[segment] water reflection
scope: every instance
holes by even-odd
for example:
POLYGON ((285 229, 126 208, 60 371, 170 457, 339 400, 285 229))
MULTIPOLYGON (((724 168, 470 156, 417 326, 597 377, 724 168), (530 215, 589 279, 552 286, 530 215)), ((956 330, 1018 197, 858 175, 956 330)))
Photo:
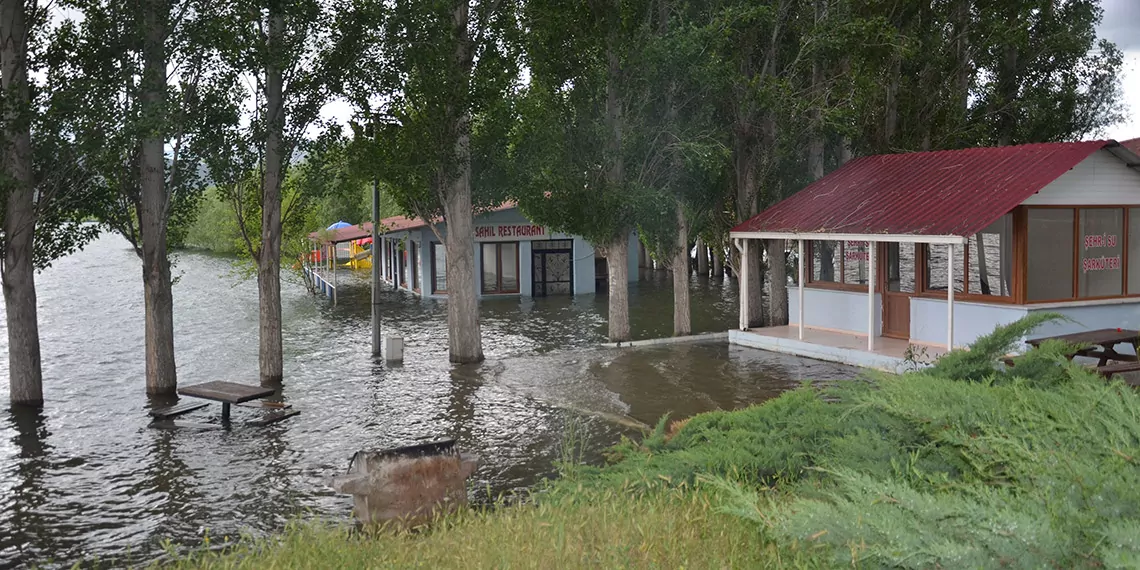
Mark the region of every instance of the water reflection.
MULTIPOLYGON (((275 399, 290 404, 302 414, 262 429, 243 425, 260 411, 235 407, 233 430, 219 430, 217 405, 178 419, 197 428, 152 429, 146 410, 175 403, 170 399, 150 400, 143 394, 142 304, 136 257, 122 240, 107 236, 38 276, 46 403, 44 412, 12 411, 0 428, 0 567, 61 564, 98 558, 110 565, 159 557, 163 540, 195 547, 207 531, 211 536, 272 533, 296 515, 346 520, 350 515, 351 499, 333 494, 324 482, 344 470, 354 451, 397 446, 455 436, 462 449, 482 456, 472 482, 474 500, 515 492, 553 474, 567 427, 574 422, 591 459, 640 424, 651 424, 667 411, 680 418, 711 409, 738 407, 769 398, 805 378, 840 378, 852 375, 851 369, 728 346, 721 343, 614 350, 596 347, 605 339, 606 297, 592 296, 484 300, 481 306, 486 363, 453 367, 447 361, 446 304, 387 289, 382 295, 383 331, 406 339, 403 365, 380 363, 371 357, 367 276, 343 276, 337 307, 311 296, 295 281, 282 286, 286 377, 275 399)), ((257 303, 255 283, 235 278, 230 259, 184 252, 176 265, 175 317, 180 385, 216 380, 257 383, 257 303)), ((671 331, 671 279, 653 276, 631 286, 631 322, 636 337, 667 336, 671 331)), ((694 331, 725 331, 737 319, 733 284, 693 279, 694 331)), ((0 317, 0 354, 6 353, 6 334, 0 317)), ((0 378, 7 377, 6 361, 0 360, 0 378)))

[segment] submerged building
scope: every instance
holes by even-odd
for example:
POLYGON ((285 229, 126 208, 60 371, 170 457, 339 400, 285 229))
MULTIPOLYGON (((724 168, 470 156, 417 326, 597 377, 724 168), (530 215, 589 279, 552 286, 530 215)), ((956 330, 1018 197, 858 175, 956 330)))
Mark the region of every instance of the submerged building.
POLYGON ((1072 320, 1049 325, 1040 333, 1056 334, 1103 328, 1140 328, 1140 163, 1133 143, 1105 140, 870 156, 854 160, 731 230, 730 237, 742 252, 760 246, 760 240, 787 239, 797 260, 798 274, 789 293, 790 327, 753 328, 748 320, 747 294, 742 293, 740 327, 730 333, 731 343, 892 370, 917 349, 934 355, 967 344, 996 327, 1037 311, 1052 311, 1072 320))
MULTIPOLYGON (((593 294, 605 290, 608 277, 606 260, 598 254, 596 247, 580 236, 558 233, 527 219, 512 201, 476 216, 474 253, 476 293, 481 296, 534 296, 593 294)), ((441 240, 448 234, 445 220, 431 224, 422 219, 397 216, 381 220, 378 243, 372 245, 374 261, 380 263, 382 280, 394 286, 426 297, 446 297, 448 290, 446 267, 446 249, 441 240)), ((334 251, 338 244, 371 236, 371 223, 331 232, 313 233, 309 238, 320 245, 319 251, 334 251)), ((628 281, 638 280, 638 239, 636 233, 630 233, 629 240, 628 281)))

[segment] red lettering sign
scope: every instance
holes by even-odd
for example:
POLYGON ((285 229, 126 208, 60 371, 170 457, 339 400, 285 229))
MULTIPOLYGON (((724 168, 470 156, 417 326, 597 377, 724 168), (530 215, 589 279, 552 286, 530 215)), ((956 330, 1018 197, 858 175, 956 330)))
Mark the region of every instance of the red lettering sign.
POLYGON ((1090 258, 1082 259, 1082 272, 1094 271, 1117 270, 1121 269, 1121 256, 1107 257, 1102 257, 1098 258, 1090 258))
POLYGON ((1116 247, 1117 243, 1117 236, 1109 234, 1100 234, 1096 235, 1085 235, 1083 239, 1084 247, 1085 249, 1105 247, 1116 247))

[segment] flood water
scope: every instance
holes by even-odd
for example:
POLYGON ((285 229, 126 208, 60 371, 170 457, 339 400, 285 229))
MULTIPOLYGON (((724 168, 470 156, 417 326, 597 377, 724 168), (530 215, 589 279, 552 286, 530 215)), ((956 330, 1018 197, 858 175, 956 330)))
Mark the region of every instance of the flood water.
MULTIPOLYGON (((281 397, 302 414, 263 429, 240 424, 252 411, 235 407, 233 429, 155 429, 150 427, 144 386, 142 285, 139 261, 123 239, 107 235, 37 276, 46 403, 43 412, 0 412, 0 567, 64 565, 80 561, 114 565, 156 559, 167 539, 177 547, 201 546, 204 536, 272 533, 296 516, 346 521, 351 518, 351 498, 334 494, 325 482, 345 469, 352 453, 450 437, 484 460, 471 482, 473 500, 520 490, 556 473, 553 465, 571 428, 583 435, 588 458, 596 461, 602 449, 670 411, 676 419, 707 410, 737 408, 772 397, 806 379, 840 379, 858 374, 850 368, 711 342, 636 349, 605 349, 605 296, 485 300, 481 308, 486 363, 456 367, 447 364, 446 305, 388 289, 383 294, 384 331, 406 338, 404 365, 385 366, 370 359, 368 276, 342 279, 338 307, 309 294, 294 275, 283 286, 285 382, 281 397)), ((257 303, 255 282, 244 279, 228 258, 183 252, 177 256, 175 295, 176 350, 180 385, 219 380, 257 384, 257 303)), ((671 331, 671 278, 657 274, 631 287, 631 319, 635 338, 667 337, 671 331)), ((693 279, 694 331, 726 331, 737 320, 735 285, 693 279)), ((0 398, 7 400, 7 332, 0 331, 0 398)), ((216 423, 217 405, 181 418, 196 424, 216 423)))

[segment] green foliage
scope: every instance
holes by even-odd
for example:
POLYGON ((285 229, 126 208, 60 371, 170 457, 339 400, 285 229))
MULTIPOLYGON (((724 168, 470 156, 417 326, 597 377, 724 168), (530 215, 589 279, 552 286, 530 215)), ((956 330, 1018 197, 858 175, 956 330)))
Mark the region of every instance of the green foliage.
POLYGON ((715 512, 716 494, 691 488, 674 490, 658 489, 645 493, 617 487, 562 497, 538 497, 538 502, 515 505, 496 504, 493 508, 468 510, 442 519, 421 532, 354 531, 350 528, 317 523, 291 524, 283 535, 270 539, 247 539, 240 542, 212 539, 213 552, 203 551, 188 557, 177 557, 173 567, 188 569, 379 568, 821 568, 827 565, 807 551, 756 538, 754 525, 715 512))
POLYGON ((829 547, 832 563, 913 568, 946 567, 1126 567, 1138 557, 1134 533, 1140 521, 1140 395, 1122 384, 1106 382, 1093 371, 1060 356, 1070 348, 1051 344, 1015 358, 1012 369, 997 371, 996 362, 1027 332, 1056 316, 1043 314, 1001 327, 948 363, 900 376, 885 375, 823 388, 806 386, 759 406, 732 412, 715 412, 694 417, 670 440, 652 438, 640 446, 627 442, 616 464, 591 471, 584 470, 564 489, 610 487, 624 481, 664 480, 679 486, 710 478, 726 497, 725 511, 761 524, 764 539, 829 547))
MULTIPOLYGON (((965 380, 978 381, 992 377, 995 373, 994 363, 1007 355, 1012 354, 1030 332, 1042 325, 1053 321, 1064 320, 1063 316, 1053 313, 1033 313, 1011 324, 996 327, 994 331, 978 338, 968 349, 956 349, 940 358, 927 372, 931 375, 965 380)), ((1034 360, 1039 360, 1038 355, 1034 355, 1034 360)))

